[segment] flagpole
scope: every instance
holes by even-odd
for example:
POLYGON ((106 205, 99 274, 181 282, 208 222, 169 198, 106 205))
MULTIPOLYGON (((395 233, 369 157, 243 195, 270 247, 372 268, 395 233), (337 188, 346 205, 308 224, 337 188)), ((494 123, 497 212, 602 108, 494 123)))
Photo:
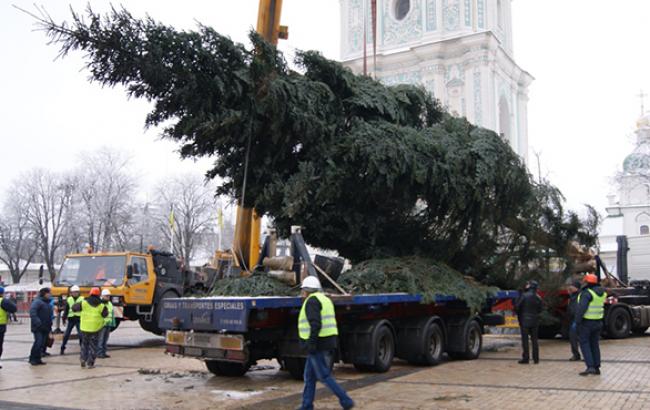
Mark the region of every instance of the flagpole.
POLYGON ((173 255, 174 253, 174 216, 173 205, 172 205, 170 213, 169 221, 170 231, 170 251, 173 255))

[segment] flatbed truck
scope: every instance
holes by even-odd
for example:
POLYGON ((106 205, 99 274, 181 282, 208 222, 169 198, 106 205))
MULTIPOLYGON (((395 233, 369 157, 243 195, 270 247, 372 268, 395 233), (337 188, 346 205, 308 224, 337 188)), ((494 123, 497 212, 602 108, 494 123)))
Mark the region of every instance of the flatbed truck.
MULTIPOLYGON (((480 357, 484 327, 503 324, 503 316, 491 313, 490 306, 502 300, 517 298, 517 291, 499 291, 487 300, 482 312, 473 312, 464 301, 452 296, 438 295, 432 303, 423 303, 420 295, 397 293, 333 296, 339 330, 339 347, 333 360, 353 364, 359 371, 388 372, 395 357, 420 365, 435 365, 441 361, 445 352, 450 358, 471 360, 480 357)), ((228 376, 243 376, 253 364, 262 359, 276 359, 295 379, 301 379, 307 354, 300 346, 297 330, 297 317, 303 300, 299 297, 225 297, 177 298, 165 299, 162 303, 159 327, 166 330, 165 352, 176 356, 193 357, 204 361, 208 370, 217 375, 228 376)))

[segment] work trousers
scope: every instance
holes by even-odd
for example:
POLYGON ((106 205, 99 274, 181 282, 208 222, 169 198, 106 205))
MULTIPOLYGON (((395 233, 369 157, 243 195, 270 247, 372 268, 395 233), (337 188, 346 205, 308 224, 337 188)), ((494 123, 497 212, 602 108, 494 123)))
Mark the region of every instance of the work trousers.
POLYGON ((304 372, 304 380, 305 384, 303 393, 302 410, 312 410, 317 380, 325 384, 338 398, 341 406, 345 408, 352 406, 353 401, 347 394, 338 384, 332 376, 330 370, 331 356, 331 352, 321 351, 317 351, 308 355, 304 372))
POLYGON ((66 329, 62 340, 61 349, 63 350, 65 349, 70 336, 72 332, 73 328, 75 328, 78 336, 80 345, 82 344, 82 334, 80 330, 80 317, 70 317, 67 321, 66 329))
POLYGON ((6 330, 6 325, 0 325, 0 358, 1 358, 3 350, 4 334, 5 336, 6 330))
POLYGON ((100 332, 98 339, 97 350, 97 356, 101 357, 102 356, 106 355, 107 351, 107 344, 111 332, 111 328, 109 326, 105 326, 100 332))
POLYGON ((572 354, 574 359, 580 359, 581 357, 579 347, 579 341, 577 327, 575 323, 572 323, 569 330, 569 337, 572 354))
POLYGON ((29 363, 38 363, 42 361, 42 356, 43 350, 47 342, 49 335, 49 331, 33 331, 34 342, 32 346, 29 358, 29 363))
POLYGON ((529 349, 529 336, 532 343, 532 355, 534 363, 539 361, 538 329, 538 326, 530 327, 524 327, 520 327, 522 344, 522 360, 529 361, 530 356, 529 349))
POLYGON ((82 362, 83 362, 90 366, 94 365, 97 355, 97 350, 99 337, 101 330, 96 332, 82 332, 82 336, 81 353, 80 357, 82 362))
POLYGON ((601 320, 591 320, 583 319, 578 326, 578 333, 580 345, 585 363, 588 368, 596 369, 600 368, 601 362, 599 342, 601 330, 603 325, 601 320))

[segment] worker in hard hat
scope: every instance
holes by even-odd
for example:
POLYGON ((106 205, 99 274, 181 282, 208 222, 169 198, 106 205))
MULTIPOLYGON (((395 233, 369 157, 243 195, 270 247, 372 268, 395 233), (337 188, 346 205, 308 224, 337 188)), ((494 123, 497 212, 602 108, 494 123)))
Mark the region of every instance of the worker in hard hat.
POLYGON ((305 384, 301 409, 307 410, 312 409, 315 395, 316 381, 318 380, 325 384, 338 398, 342 408, 347 409, 354 407, 354 403, 344 390, 340 387, 331 374, 330 367, 334 352, 337 348, 337 338, 338 332, 334 306, 331 300, 324 294, 319 279, 314 276, 308 276, 303 281, 301 287, 304 300, 298 319, 298 331, 301 344, 308 352, 304 375, 305 384))
POLYGON ((103 289, 101 292, 101 298, 102 304, 106 307, 108 314, 104 319, 104 326, 100 332, 97 349, 97 358, 107 358, 111 357, 107 354, 107 344, 111 331, 115 326, 116 324, 113 310, 113 306, 110 299, 111 297, 111 293, 109 289, 103 289))
POLYGON ((80 289, 76 284, 70 288, 69 295, 66 300, 62 319, 64 324, 66 324, 66 329, 63 338, 59 354, 64 355, 68 340, 72 332, 73 328, 77 330, 80 346, 82 342, 82 337, 80 329, 80 313, 72 311, 72 306, 82 301, 84 299, 80 294, 80 289))
MULTIPOLYGON (((15 314, 16 310, 17 310, 16 306, 9 298, 5 298, 5 292, 4 288, 0 285, 0 358, 1 358, 3 350, 4 334, 5 336, 8 321, 11 314, 15 314)), ((0 365, 0 370, 2 367, 0 365)))
POLYGON ((94 368, 97 354, 97 347, 100 333, 104 326, 104 320, 108 315, 107 307, 103 304, 100 298, 100 289, 96 287, 92 287, 89 297, 73 305, 72 310, 80 313, 80 327, 82 334, 81 357, 81 368, 94 368))
POLYGON ((578 296, 575 318, 580 346, 587 369, 579 374, 582 376, 595 375, 601 375, 600 367, 601 362, 599 342, 603 324, 604 312, 604 306, 607 294, 604 288, 600 286, 597 276, 593 273, 589 273, 583 277, 584 286, 578 296))

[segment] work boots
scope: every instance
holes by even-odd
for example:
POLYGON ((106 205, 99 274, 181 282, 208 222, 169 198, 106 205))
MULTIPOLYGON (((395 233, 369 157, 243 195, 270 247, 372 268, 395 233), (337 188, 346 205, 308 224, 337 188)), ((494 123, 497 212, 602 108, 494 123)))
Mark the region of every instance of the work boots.
POLYGON ((580 376, 597 375, 601 374, 600 373, 600 371, 594 368, 588 368, 584 371, 579 373, 580 376))

